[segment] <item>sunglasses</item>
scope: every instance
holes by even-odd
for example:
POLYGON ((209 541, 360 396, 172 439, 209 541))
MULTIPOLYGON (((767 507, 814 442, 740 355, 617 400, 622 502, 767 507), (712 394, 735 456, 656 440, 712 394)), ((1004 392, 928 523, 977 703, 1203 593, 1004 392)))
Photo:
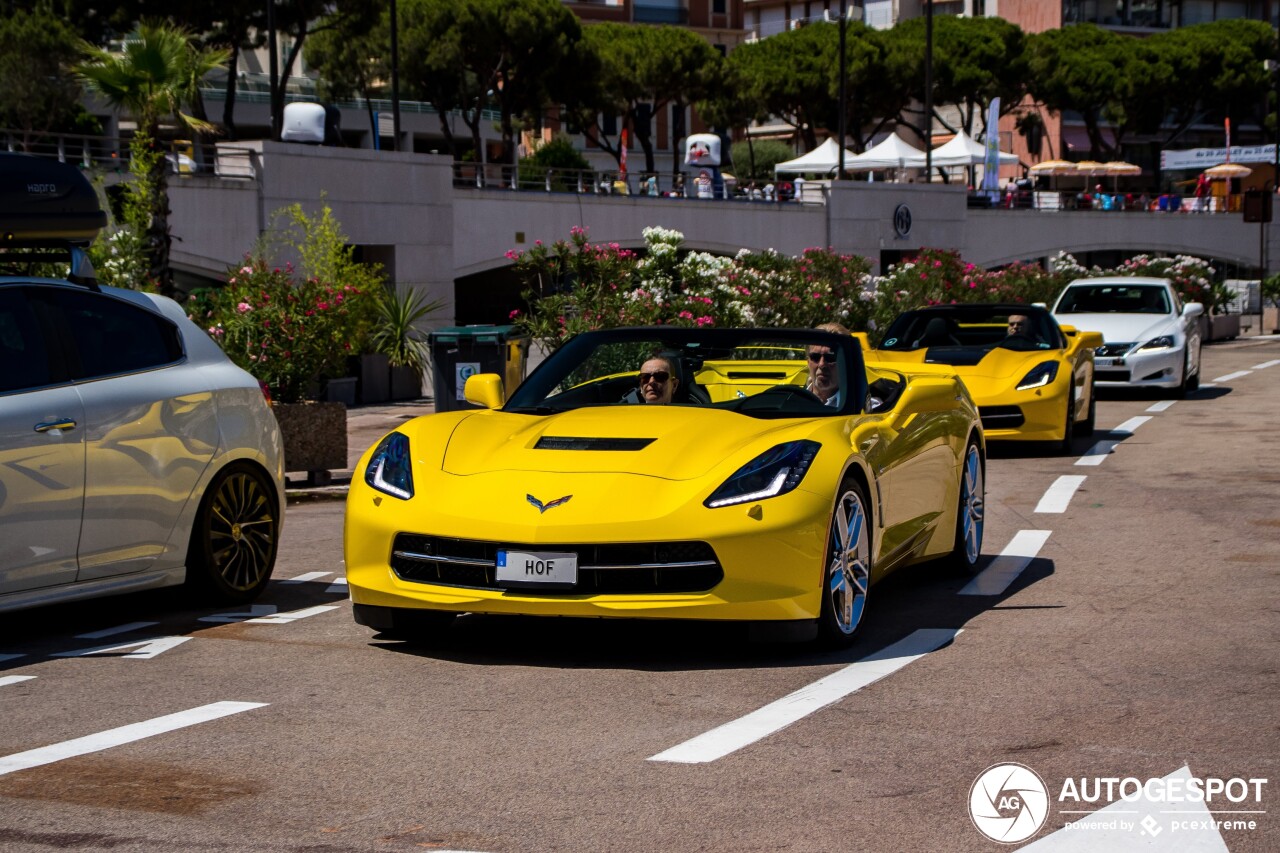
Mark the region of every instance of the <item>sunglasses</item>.
POLYGON ((807 354, 809 362, 817 363, 825 361, 827 363, 835 363, 837 359, 837 355, 834 353, 825 353, 811 352, 807 354))
POLYGON ((638 374, 639 384, 643 385, 647 383, 651 380, 660 384, 666 383, 670 377, 670 373, 666 371, 656 371, 651 373, 646 373, 642 372, 638 374))

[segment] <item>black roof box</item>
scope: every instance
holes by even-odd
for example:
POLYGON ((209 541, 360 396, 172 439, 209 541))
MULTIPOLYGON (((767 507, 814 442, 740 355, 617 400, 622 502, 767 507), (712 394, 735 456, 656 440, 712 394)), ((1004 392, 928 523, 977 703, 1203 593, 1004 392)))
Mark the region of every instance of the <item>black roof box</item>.
POLYGON ((87 178, 74 166, 54 160, 22 154, 0 153, 0 246, 25 246, 91 242, 107 222, 106 214, 100 207, 97 194, 87 178))

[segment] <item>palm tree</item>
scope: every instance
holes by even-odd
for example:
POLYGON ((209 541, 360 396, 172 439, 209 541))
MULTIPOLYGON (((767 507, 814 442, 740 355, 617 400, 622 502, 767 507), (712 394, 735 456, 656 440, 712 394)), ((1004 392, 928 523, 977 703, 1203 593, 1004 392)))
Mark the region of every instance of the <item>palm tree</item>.
POLYGON ((88 88, 98 93, 119 111, 133 116, 138 126, 130 145, 131 167, 136 184, 130 188, 133 203, 125 218, 145 232, 150 276, 162 294, 171 296, 175 290, 169 262, 171 239, 168 221, 167 164, 159 139, 161 122, 172 117, 179 125, 204 134, 215 129, 212 124, 181 112, 184 107, 199 103, 199 83, 209 72, 227 63, 230 51, 197 47, 186 30, 163 21, 144 21, 119 55, 84 42, 81 47, 87 59, 75 69, 88 88))

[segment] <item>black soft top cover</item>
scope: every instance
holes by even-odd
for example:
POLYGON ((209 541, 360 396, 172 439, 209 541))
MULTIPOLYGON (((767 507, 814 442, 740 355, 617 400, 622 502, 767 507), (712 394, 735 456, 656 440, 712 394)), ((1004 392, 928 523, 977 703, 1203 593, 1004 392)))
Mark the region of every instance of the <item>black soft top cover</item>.
POLYGON ((89 243, 107 223, 106 213, 100 208, 98 197, 88 179, 74 166, 54 160, 22 154, 0 153, 0 246, 28 247, 58 243, 89 243))

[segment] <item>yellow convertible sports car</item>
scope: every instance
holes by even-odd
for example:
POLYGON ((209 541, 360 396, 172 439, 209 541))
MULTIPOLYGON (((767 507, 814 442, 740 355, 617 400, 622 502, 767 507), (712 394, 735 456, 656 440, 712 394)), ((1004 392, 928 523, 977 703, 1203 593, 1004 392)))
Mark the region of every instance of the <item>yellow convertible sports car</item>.
POLYGON ((1104 343, 1100 333, 1078 331, 1073 327, 1060 325, 1046 309, 1037 305, 1009 303, 940 305, 902 313, 887 329, 879 349, 867 352, 867 363, 920 371, 934 369, 959 375, 978 406, 986 438, 994 440, 1054 441, 1070 451, 1072 437, 1092 435, 1095 422, 1094 368, 1093 351, 1104 343))
POLYGON ((393 637, 422 639, 463 613, 718 620, 776 623, 780 634, 848 643, 861 624, 870 584, 896 568, 932 558, 947 558, 970 572, 977 566, 982 544, 985 446, 976 407, 956 376, 866 368, 856 338, 811 330, 654 328, 609 329, 578 335, 548 357, 504 403, 500 376, 482 373, 466 380, 465 397, 482 408, 423 415, 386 436, 361 457, 349 492, 345 526, 345 561, 356 622, 393 637))

